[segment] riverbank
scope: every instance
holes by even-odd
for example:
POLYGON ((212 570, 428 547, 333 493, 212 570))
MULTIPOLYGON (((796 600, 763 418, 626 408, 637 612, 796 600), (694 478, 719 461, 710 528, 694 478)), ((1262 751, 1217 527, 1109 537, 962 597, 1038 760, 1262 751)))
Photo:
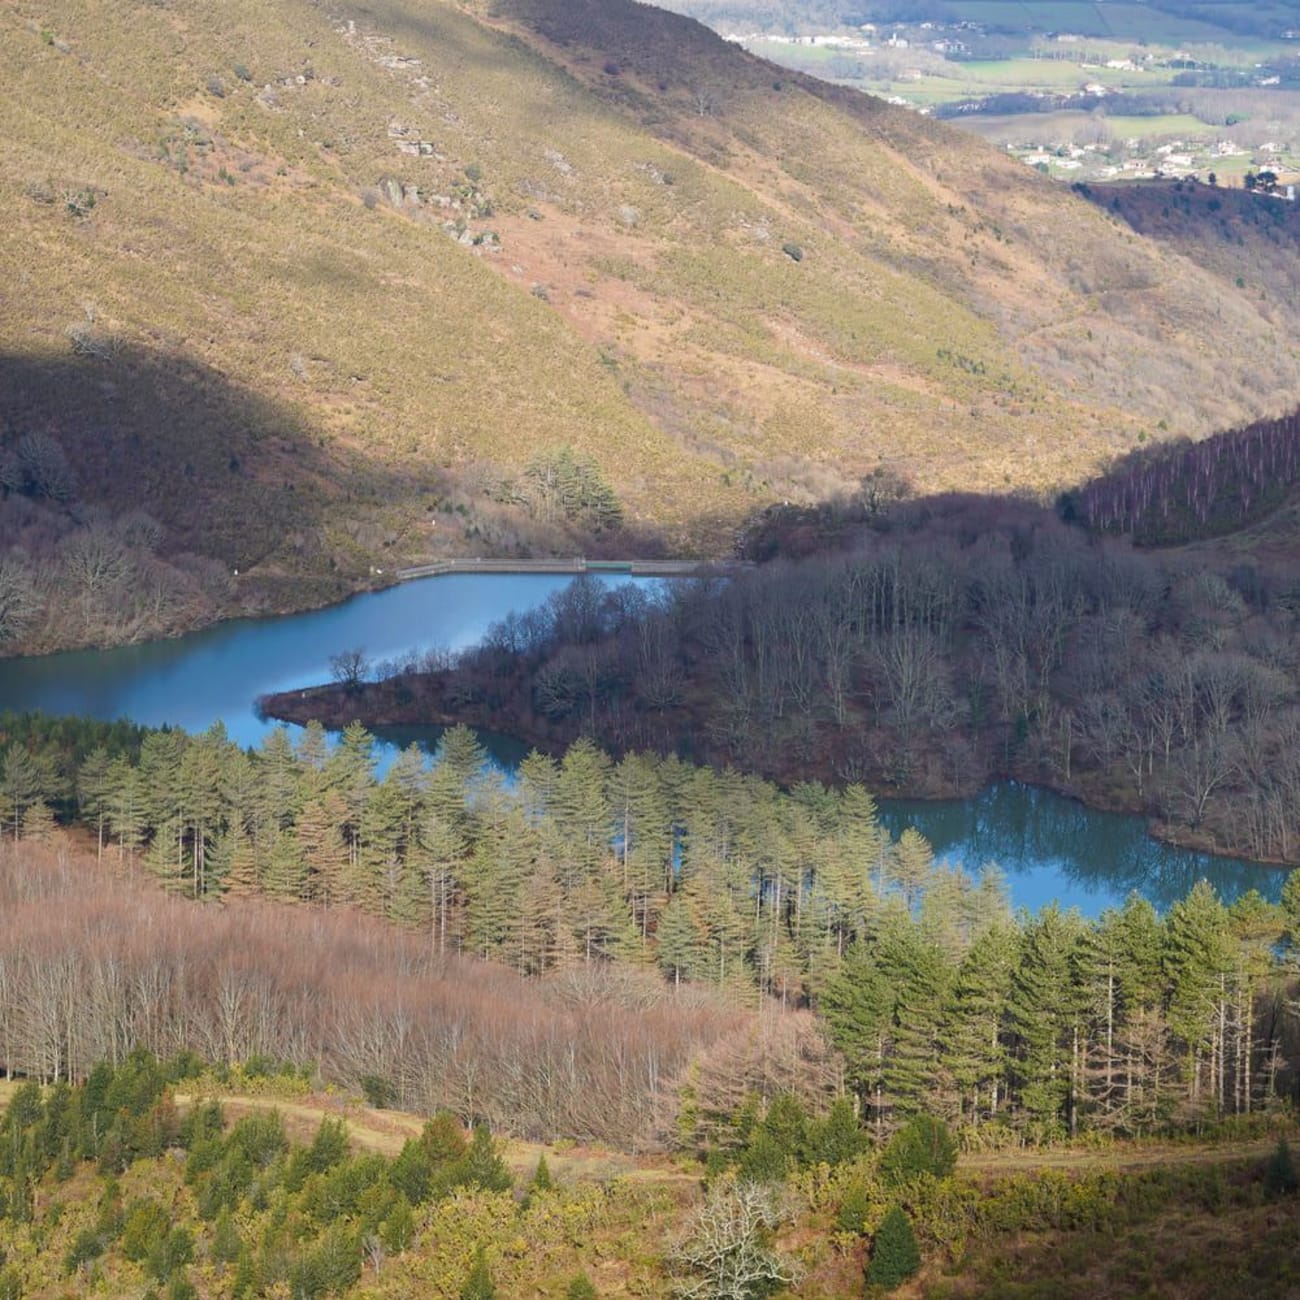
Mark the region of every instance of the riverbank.
POLYGON ((756 567, 753 562, 722 557, 604 559, 579 556, 532 559, 485 557, 450 557, 392 569, 372 567, 368 575, 233 574, 222 578, 224 587, 219 604, 184 609, 168 622, 133 623, 108 636, 100 629, 86 628, 78 635, 40 633, 12 640, 0 647, 0 662, 72 652, 109 650, 177 639, 241 620, 284 617, 327 610, 361 596, 386 590, 398 584, 442 576, 503 575, 615 576, 665 578, 702 576, 756 567))

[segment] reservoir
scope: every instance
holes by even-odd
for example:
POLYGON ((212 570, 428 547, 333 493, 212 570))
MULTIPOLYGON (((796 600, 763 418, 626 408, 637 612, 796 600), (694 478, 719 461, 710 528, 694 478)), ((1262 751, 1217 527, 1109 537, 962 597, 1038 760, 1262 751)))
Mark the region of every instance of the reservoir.
MULTIPOLYGON (((332 654, 360 647, 374 663, 417 649, 461 649, 479 640, 494 621, 537 606, 573 580, 567 574, 452 574, 407 582, 322 610, 270 618, 231 621, 186 637, 126 647, 0 661, 0 709, 86 715, 105 720, 125 717, 149 726, 169 724, 200 732, 219 720, 239 745, 256 746, 273 725, 257 716, 257 697, 328 681, 332 654)), ((969 799, 936 802, 880 800, 882 821, 895 836, 913 825, 930 841, 937 855, 975 874, 989 861, 1003 869, 1013 904, 1035 910, 1053 900, 1094 916, 1136 890, 1162 910, 1204 876, 1229 901, 1252 887, 1276 900, 1286 874, 1258 864, 1176 848, 1150 839, 1142 817, 1094 811, 1044 789, 1003 781, 969 799)), ((525 747, 504 737, 485 737, 496 761, 508 768, 522 756, 525 747)), ((390 746, 416 741, 432 749, 438 733, 434 728, 397 731, 379 737, 390 746)), ((660 579, 606 575, 597 582, 652 585, 660 579)))

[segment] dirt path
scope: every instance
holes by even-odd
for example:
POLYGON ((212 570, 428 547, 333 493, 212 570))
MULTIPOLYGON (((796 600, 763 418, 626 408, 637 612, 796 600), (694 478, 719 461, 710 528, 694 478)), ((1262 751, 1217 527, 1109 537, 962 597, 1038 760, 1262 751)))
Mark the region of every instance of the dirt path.
MULTIPOLYGON (((409 1138, 420 1136, 425 1119, 406 1112, 374 1109, 340 1099, 315 1095, 296 1100, 226 1094, 204 1094, 205 1098, 219 1100, 229 1121, 258 1110, 279 1110, 289 1135, 299 1142, 310 1142, 323 1118, 331 1117, 345 1120, 353 1143, 359 1149, 395 1157, 409 1138)), ((577 1145, 556 1147, 508 1138, 502 1142, 502 1155, 516 1180, 530 1178, 543 1152, 552 1175, 564 1181, 607 1182, 618 1179, 681 1185, 698 1184, 698 1175, 678 1167, 667 1156, 639 1157, 604 1148, 577 1145)), ((177 1093, 173 1097, 182 1111, 196 1099, 191 1094, 177 1093)))
MULTIPOLYGON (((1262 1158, 1272 1152, 1281 1133, 1265 1138, 1238 1140, 1207 1141, 1202 1143, 1155 1142, 1120 1146, 1111 1149, 1051 1148, 964 1154, 958 1160, 958 1171, 974 1174, 1008 1174, 1046 1169, 1083 1172, 1110 1169, 1117 1171, 1134 1171, 1161 1166, 1226 1163, 1262 1158)), ((1286 1136, 1295 1144, 1298 1135, 1289 1131, 1286 1136)))

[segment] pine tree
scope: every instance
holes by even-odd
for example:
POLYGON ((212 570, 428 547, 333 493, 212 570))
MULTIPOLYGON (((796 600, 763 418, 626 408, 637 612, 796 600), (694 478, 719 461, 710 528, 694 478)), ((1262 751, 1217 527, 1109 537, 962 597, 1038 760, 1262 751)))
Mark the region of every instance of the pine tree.
POLYGON ((258 869, 258 857, 253 843, 241 831, 232 831, 218 846, 214 854, 221 883, 225 896, 232 899, 248 899, 260 893, 261 887, 258 869))
POLYGON ((517 809, 507 809, 500 822, 480 838, 465 869, 467 942, 468 949, 484 957, 496 956, 512 964, 518 965, 518 925, 525 882, 534 874, 536 849, 533 831, 517 809))
POLYGON ((881 1157, 880 1174, 888 1184, 903 1184, 920 1175, 927 1175, 940 1179, 950 1176, 956 1167, 957 1146, 946 1124, 928 1114, 916 1114, 890 1140, 881 1157))
POLYGON ((856 942, 847 950, 841 968, 828 982, 822 994, 820 1005, 832 1042, 845 1057, 848 1081, 866 1106, 873 1107, 878 1124, 883 1122, 884 1063, 892 1032, 893 1008, 892 992, 871 948, 866 943, 856 942))
POLYGON ((1039 1124, 1050 1130, 1063 1121, 1073 1129, 1079 1084, 1083 1074, 1081 993, 1075 977, 1075 964, 1083 927, 1076 913, 1063 914, 1053 903, 1023 930, 1018 958, 1012 975, 1008 1008, 1013 1037, 1012 1072, 1025 1111, 1039 1124))
POLYGON ((552 1190, 554 1185, 544 1153, 539 1155, 537 1165, 529 1187, 530 1194, 544 1193, 552 1190))
POLYGON ((307 870, 301 847, 291 832, 277 834, 268 847, 262 867, 261 878, 262 890, 272 899, 289 902, 297 902, 303 900, 307 879, 307 870))
POLYGON ((595 875, 610 856, 613 816, 607 793, 611 764, 609 758, 588 739, 583 738, 570 746, 560 764, 550 811, 550 821, 559 842, 560 854, 558 860, 560 884, 564 889, 572 889, 595 875))
POLYGON ((888 1290, 895 1289, 919 1270, 921 1263, 919 1248, 909 1219, 899 1207, 894 1206, 887 1211, 872 1240, 870 1260, 866 1272, 867 1283, 888 1290))
POLYGON ((412 851, 412 860, 423 876, 428 897, 431 930, 438 952, 445 952, 453 941, 457 928, 454 914, 457 904, 467 847, 464 838, 454 823, 437 811, 431 808, 426 810, 418 831, 417 842, 412 851))
POLYGON ((499 1192, 508 1191, 512 1185, 512 1179, 486 1125, 480 1124, 474 1127, 469 1146, 460 1167, 461 1173, 460 1181, 467 1185, 480 1187, 487 1191, 499 1192))
POLYGON ((928 841, 913 828, 908 827, 902 834, 892 850, 887 861, 886 872, 890 881, 900 892, 909 911, 915 907, 926 885, 933 863, 933 851, 928 841))
POLYGON ((55 836, 56 824, 54 813, 48 802, 42 799, 30 804, 22 820, 22 840, 38 843, 48 843, 55 836))
POLYGON ((493 1284, 484 1246, 480 1245, 476 1251, 470 1272, 460 1291, 460 1300, 495 1300, 497 1293, 493 1284))
POLYGON ((119 863, 128 853, 134 853, 140 848, 146 834, 145 801, 141 771, 122 756, 111 762, 109 773, 108 816, 111 833, 117 839, 119 863))
POLYGON ((956 1083, 961 1114, 976 1123, 996 1115, 1005 1097, 1005 1052, 1001 1034, 1007 1003, 1008 986, 1016 955, 1016 932, 1011 925, 992 926, 976 938, 958 969, 953 987, 946 1001, 940 1033, 943 1064, 956 1083))
POLYGON ((307 872, 306 893, 309 898, 327 907, 343 905, 353 900, 349 889, 348 854, 340 828, 346 816, 342 799, 336 792, 328 791, 305 799, 296 819, 295 834, 302 852, 307 872))
POLYGON ((190 870, 189 893, 195 897, 202 897, 207 891, 206 857, 213 841, 224 829, 227 810, 223 797, 222 771, 232 749, 222 725, 216 722, 213 727, 184 746, 179 767, 179 803, 184 834, 189 840, 190 870))
POLYGON ((1188 1100, 1195 1109, 1208 1102, 1222 1105, 1225 1079, 1225 1046, 1229 980, 1235 957, 1229 931, 1229 915, 1207 881, 1199 881, 1187 896, 1172 906, 1165 923, 1164 966, 1168 992, 1168 1024, 1189 1050, 1188 1100))
POLYGON ((1283 1137, 1278 1139, 1277 1146, 1265 1165, 1264 1176, 1264 1186, 1266 1194, 1271 1198, 1294 1195, 1300 1187, 1300 1179, 1287 1140, 1283 1137))
POLYGON ((176 883, 183 879, 185 871, 184 841, 185 827, 180 768, 185 737, 178 731, 163 730, 148 733, 142 742, 138 766, 145 824, 153 833, 147 862, 162 879, 176 883))
POLYGON ((432 810, 463 833, 468 832, 470 798, 483 781, 489 769, 487 752, 475 733, 467 727, 459 725, 445 731, 438 744, 431 773, 427 803, 432 810))
POLYGON ((82 762, 77 770, 76 785, 76 794, 80 815, 95 825, 97 842, 97 861, 102 862, 105 842, 105 835, 109 817, 111 785, 111 761, 107 750, 98 745, 82 762))
POLYGON ((291 824, 298 807, 301 782, 301 771, 296 753, 284 726, 275 726, 264 738, 254 757, 258 796, 261 807, 259 819, 260 823, 277 831, 286 830, 291 824))
POLYGON ((940 949, 928 939, 909 915, 892 912, 882 917, 876 960, 890 994, 892 1046, 883 1064, 884 1097, 893 1106, 907 1114, 919 1107, 932 1085, 939 1060, 940 1024, 953 973, 940 949))
POLYGON ((610 779, 610 801, 623 892, 627 896, 641 945, 645 946, 663 910, 672 871, 673 845, 672 819, 660 774, 660 763, 650 755, 633 754, 624 757, 610 779))
POLYGON ((694 916, 689 897, 682 891, 677 891, 672 896, 661 917, 656 933, 657 945, 657 960, 660 968, 677 986, 684 979, 704 978, 704 967, 707 960, 705 949, 705 937, 694 916))
POLYGON ((1289 874, 1283 886, 1281 896, 1281 904, 1284 920, 1286 940, 1293 960, 1300 960, 1300 870, 1295 870, 1289 874))

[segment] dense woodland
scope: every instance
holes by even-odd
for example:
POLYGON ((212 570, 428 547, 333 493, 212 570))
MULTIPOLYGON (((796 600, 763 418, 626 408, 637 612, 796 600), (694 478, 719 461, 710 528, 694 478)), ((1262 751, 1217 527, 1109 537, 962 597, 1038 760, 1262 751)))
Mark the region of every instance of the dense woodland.
POLYGON ((582 581, 538 611, 509 618, 450 671, 423 671, 416 660, 388 666, 377 684, 269 703, 282 716, 377 722, 466 720, 511 731, 554 749, 586 733, 621 751, 648 749, 749 768, 789 783, 810 777, 924 795, 973 791, 998 774, 1042 783, 1105 806, 1147 812, 1173 838, 1268 861, 1300 860, 1300 769, 1297 765, 1300 577, 1291 563, 1208 549, 1156 552, 1088 534, 1035 505, 979 499, 932 499, 897 507, 874 525, 849 528, 847 549, 794 562, 775 562, 724 580, 673 582, 653 598, 582 581))
MULTIPOLYGON (((634 753, 617 762, 583 741, 558 761, 534 753, 508 785, 467 729, 449 731, 432 766, 413 748, 378 775, 370 736, 354 725, 334 747, 313 727, 294 745, 281 730, 247 754, 214 729, 202 735, 11 718, 0 781, 17 845, 54 836, 54 809, 80 818, 95 842, 97 892, 49 907, 69 886, 10 866, 0 984, 0 1033, 9 1067, 50 1078, 76 1074, 142 1040, 159 1051, 190 1047, 221 1060, 255 1049, 321 1067, 352 1084, 371 1075, 396 1092, 541 1133, 555 1127, 656 1136, 654 1105, 677 1109, 692 1052, 721 1033, 709 1001, 673 1026, 652 1017, 617 1031, 611 1003, 718 989, 738 1006, 816 1009, 838 1056, 815 1029, 786 1028, 790 1082, 815 1110, 846 1083, 880 1131, 923 1108, 994 1136, 1046 1137, 1088 1126, 1142 1133, 1194 1118, 1254 1110, 1295 1092, 1300 1056, 1290 967, 1280 954, 1300 938, 1300 881, 1293 876, 1279 909, 1250 894, 1228 909, 1202 884, 1161 918, 1138 899, 1092 923, 1054 909, 1012 918, 995 868, 976 880, 939 864, 914 830, 891 843, 864 788, 803 784, 786 793, 762 779, 634 753), (493 1039, 500 991, 477 1023, 444 1010, 450 962, 484 958, 544 981, 537 1043, 511 1022, 493 1039), (112 872, 138 859, 171 890, 198 900, 265 900, 318 907, 278 939, 275 921, 244 909, 186 911, 159 925, 156 902, 126 889, 115 904, 112 872), (380 961, 375 932, 357 929, 362 960, 307 970, 360 910, 410 930, 380 961), (556 1004, 585 972, 602 1012, 577 1035, 556 1004), (426 997, 387 998, 386 979, 431 980, 426 997), (252 926, 264 937, 247 950, 247 976, 230 971, 230 954, 252 926), (608 985, 611 974, 657 971, 648 984, 608 985)), ((702 1096, 692 1095, 681 1132, 703 1131, 742 1104, 754 1066, 720 1046, 702 1096)))
POLYGON ((1285 499, 1300 473, 1300 412, 1279 419, 1262 421, 1195 442, 1165 444, 1132 454, 1078 490, 1061 498, 1064 515, 1081 519, 1092 529, 1126 535, 1143 544, 1184 542, 1234 531, 1267 513, 1285 499))

